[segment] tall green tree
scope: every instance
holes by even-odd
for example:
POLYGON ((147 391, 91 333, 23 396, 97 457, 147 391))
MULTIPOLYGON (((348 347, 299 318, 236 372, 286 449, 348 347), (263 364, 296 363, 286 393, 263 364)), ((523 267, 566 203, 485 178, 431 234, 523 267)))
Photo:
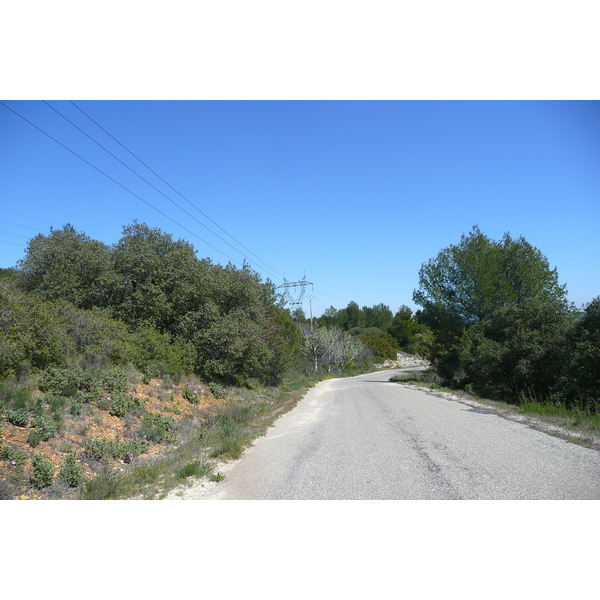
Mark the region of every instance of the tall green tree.
POLYGON ((53 231, 48 235, 38 234, 29 241, 24 258, 18 261, 18 282, 23 289, 37 293, 46 300, 64 299, 81 308, 90 308, 94 306, 106 306, 110 300, 116 281, 112 265, 110 247, 100 242, 92 239, 82 232, 77 232, 72 225, 68 224, 61 229, 53 231))
POLYGON ((123 235, 113 250, 114 269, 119 280, 119 293, 114 304, 115 315, 134 326, 149 325, 167 332, 186 306, 195 305, 198 296, 204 286, 202 281, 205 270, 197 259, 192 244, 183 240, 174 241, 172 235, 147 225, 135 222, 123 228, 123 235))
MULTIPOLYGON (((423 308, 418 314, 418 320, 431 328, 432 335, 424 346, 428 351, 428 358, 434 365, 440 376, 447 380, 461 379, 461 356, 466 357, 461 341, 465 331, 481 323, 477 333, 492 340, 496 327, 503 328, 503 315, 515 307, 528 307, 532 302, 559 316, 568 310, 565 285, 559 285, 557 270, 550 268, 547 258, 522 237, 514 239, 507 233, 500 242, 492 240, 482 233, 477 226, 470 233, 462 236, 459 244, 451 245, 439 252, 436 257, 423 264, 419 272, 419 286, 412 299, 423 308), (498 319, 489 327, 483 325, 496 315, 498 319)), ((532 334, 539 324, 529 319, 525 308, 523 318, 532 334)), ((485 345, 478 344, 479 352, 484 352, 485 345)))
POLYGON ((375 327, 387 333, 392 324, 393 318, 393 314, 388 305, 381 303, 371 307, 363 306, 362 310, 364 317, 364 327, 375 327))
POLYGON ((497 242, 486 237, 476 225, 468 235, 463 235, 459 244, 451 245, 439 252, 436 257, 423 264, 419 272, 419 286, 412 299, 426 311, 434 307, 439 313, 445 313, 467 326, 484 320, 501 307, 513 304, 519 304, 528 299, 537 299, 543 302, 566 302, 566 287, 559 284, 557 270, 550 268, 547 258, 522 237, 514 239, 506 232, 502 241, 497 242))

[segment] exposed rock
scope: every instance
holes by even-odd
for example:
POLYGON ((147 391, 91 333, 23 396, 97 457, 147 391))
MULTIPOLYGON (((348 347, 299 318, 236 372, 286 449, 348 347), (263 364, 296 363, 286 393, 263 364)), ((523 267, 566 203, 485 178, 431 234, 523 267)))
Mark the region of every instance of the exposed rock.
POLYGON ((386 360, 383 364, 375 365, 376 368, 381 369, 389 369, 425 367, 429 367, 430 363, 419 356, 414 354, 410 354, 403 352, 397 352, 397 360, 386 360))

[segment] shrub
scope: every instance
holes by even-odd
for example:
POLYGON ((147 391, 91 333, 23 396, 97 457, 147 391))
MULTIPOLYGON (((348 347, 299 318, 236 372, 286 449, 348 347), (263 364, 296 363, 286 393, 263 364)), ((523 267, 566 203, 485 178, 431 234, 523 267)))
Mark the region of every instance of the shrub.
POLYGON ((194 461, 178 469, 177 469, 175 474, 176 478, 182 480, 192 476, 198 477, 203 476, 209 473, 209 469, 207 469, 205 464, 201 464, 200 461, 194 461))
POLYGON ((52 483, 55 470, 54 465, 48 460, 38 453, 34 453, 32 460, 33 473, 30 482, 34 488, 39 489, 50 486, 52 483))
POLYGON ((223 399, 227 397, 227 392, 224 386, 218 383, 214 382, 210 382, 208 385, 213 395, 216 399, 223 399))
POLYGON ((76 487, 80 485, 82 480, 82 474, 83 470, 81 464, 77 461, 75 453, 71 451, 67 456, 59 473, 59 478, 67 482, 70 487, 76 487))
POLYGON ((29 422, 29 414, 27 410, 23 409, 19 409, 15 410, 6 410, 6 417, 7 421, 16 426, 21 427, 26 427, 29 422))
POLYGON ((143 416, 142 422, 137 432, 138 437, 158 443, 162 442, 171 443, 175 443, 176 439, 175 424, 173 417, 152 413, 148 413, 143 416))
POLYGON ((119 417, 124 417, 129 412, 134 410, 140 406, 140 402, 135 397, 121 394, 122 393, 114 393, 111 398, 110 414, 119 417))
POLYGON ((135 457, 148 451, 151 443, 145 439, 138 439, 127 442, 122 442, 118 440, 104 439, 95 439, 87 438, 84 443, 84 448, 86 453, 97 460, 102 461, 113 459, 121 460, 125 462, 129 462, 135 457))
POLYGON ((14 448, 8 445, 0 446, 0 458, 3 458, 9 461, 14 466, 24 466, 28 459, 27 452, 26 454, 23 450, 14 448))
POLYGON ((56 434, 57 432, 56 428, 53 422, 44 414, 40 414, 34 418, 32 423, 37 432, 41 435, 41 440, 46 441, 56 434))
POLYGON ((26 441, 31 447, 37 447, 41 441, 43 441, 44 437, 43 436, 40 432, 33 430, 29 432, 27 436, 26 441))
POLYGON ((182 393, 183 398, 193 404, 198 404, 200 400, 198 393, 194 390, 188 386, 185 386, 185 387, 182 393))

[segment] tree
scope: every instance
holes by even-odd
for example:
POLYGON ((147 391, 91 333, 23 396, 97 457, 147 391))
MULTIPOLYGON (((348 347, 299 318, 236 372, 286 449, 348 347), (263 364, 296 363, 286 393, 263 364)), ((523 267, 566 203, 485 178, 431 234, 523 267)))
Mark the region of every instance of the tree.
POLYGON ((518 304, 514 303, 499 309, 490 317, 469 329, 460 341, 460 367, 458 379, 464 384, 469 382, 477 393, 493 398, 519 400, 524 396, 548 398, 566 359, 566 338, 572 323, 570 315, 559 306, 537 299, 528 299, 518 304))
POLYGON ((585 308, 582 316, 578 319, 569 333, 567 341, 566 359, 556 387, 556 394, 565 400, 568 405, 584 408, 596 413, 600 413, 600 295, 589 303, 585 308))
POLYGON ((338 312, 337 316, 338 320, 338 324, 342 329, 347 330, 356 327, 365 327, 365 317, 363 312, 357 303, 351 300, 346 307, 338 312))
POLYGON ((486 319, 497 309, 512 304, 519 304, 528 299, 538 299, 544 302, 566 302, 566 288, 558 283, 557 269, 550 269, 548 261, 540 251, 532 246, 522 237, 514 240, 507 232, 499 243, 489 239, 475 225, 468 236, 462 235, 459 245, 451 245, 439 253, 436 257, 423 264, 419 272, 419 288, 413 293, 413 300, 427 311, 433 308, 466 326, 472 325, 486 319))
POLYGON ((301 348, 302 354, 310 363, 314 371, 318 371, 319 362, 325 354, 327 350, 327 340, 324 332, 327 328, 313 327, 306 323, 303 323, 299 326, 303 341, 301 348))
POLYGON ((113 250, 114 268, 119 280, 119 293, 113 304, 115 313, 120 318, 133 325, 151 325, 164 332, 172 328, 178 317, 187 310, 197 305, 199 297, 205 289, 208 265, 197 259, 192 244, 183 240, 174 241, 171 235, 163 232, 157 228, 152 229, 148 225, 135 222, 123 228, 123 235, 113 250))
POLYGON ((18 262, 19 271, 18 280, 21 287, 26 290, 35 292, 47 300, 65 299, 82 308, 89 308, 93 306, 106 306, 115 284, 115 278, 112 266, 110 248, 101 242, 92 239, 83 233, 77 232, 72 225, 68 224, 59 230, 52 230, 49 235, 38 234, 28 242, 25 257, 18 262))
POLYGON ((414 342, 416 334, 423 333, 429 329, 427 325, 419 323, 417 319, 413 317, 412 310, 403 304, 396 313, 389 328, 389 333, 394 339, 398 347, 407 352, 416 352, 414 342))
POLYGON ((364 315, 364 327, 374 327, 386 332, 388 331, 392 324, 393 318, 393 314, 389 307, 382 303, 369 307, 365 306, 361 309, 364 315))
POLYGON ((321 316, 315 320, 321 325, 329 327, 337 325, 338 311, 332 306, 328 307, 321 316))
MULTIPOLYGON (((440 251, 436 257, 423 264, 419 273, 419 288, 413 293, 413 300, 424 308, 418 314, 418 320, 431 328, 433 336, 423 345, 429 354, 426 358, 431 361, 439 375, 446 380, 460 379, 461 358, 469 355, 460 344, 464 332, 497 316, 496 321, 488 328, 482 325, 473 335, 493 339, 492 332, 496 326, 504 328, 504 318, 514 307, 529 307, 532 301, 559 316, 568 310, 565 285, 559 285, 557 271, 550 268, 547 258, 523 238, 513 239, 507 232, 500 242, 492 241, 475 226, 468 236, 463 235, 459 244, 450 246, 440 251), (509 311, 497 314, 504 309, 509 311)), ((536 322, 528 320, 527 308, 525 308, 522 316, 531 332, 536 322)), ((479 344, 476 350, 484 353, 486 346, 479 344)))

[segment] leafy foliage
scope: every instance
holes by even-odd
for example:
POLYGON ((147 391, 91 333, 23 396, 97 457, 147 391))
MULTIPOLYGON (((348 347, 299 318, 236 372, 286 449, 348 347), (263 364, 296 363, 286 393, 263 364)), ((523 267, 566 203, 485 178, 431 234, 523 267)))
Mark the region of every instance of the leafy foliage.
POLYGON ((146 413, 143 417, 142 422, 137 432, 138 437, 148 441, 158 443, 162 442, 169 443, 174 443, 176 440, 176 427, 173 417, 152 413, 146 413))
POLYGON ((81 465, 77 460, 75 452, 70 452, 65 459, 61 469, 59 472, 59 478, 67 482, 70 487, 78 487, 82 482, 83 469, 81 465))
POLYGON ((88 308, 105 305, 114 285, 114 280, 111 262, 110 248, 101 242, 93 240, 84 234, 76 231, 72 225, 68 224, 62 230, 52 230, 48 237, 40 233, 29 241, 25 257, 18 262, 19 271, 18 279, 22 288, 28 291, 34 291, 47 300, 64 299, 81 308, 88 308))
POLYGON ((523 394, 545 396, 550 393, 556 376, 564 364, 566 331, 570 325, 570 317, 553 306, 538 300, 527 300, 518 305, 513 304, 498 310, 489 318, 467 331, 460 344, 460 365, 466 381, 471 382, 475 391, 488 397, 518 400, 523 394))
POLYGON ((34 453, 32 460, 32 468, 33 470, 30 483, 34 488, 39 489, 50 486, 52 484, 55 470, 54 466, 51 461, 45 458, 39 453, 34 453))
POLYGON ((474 227, 468 236, 462 235, 459 245, 451 245, 438 253, 437 257, 422 265, 419 275, 419 288, 413 293, 413 300, 427 311, 434 310, 465 326, 472 325, 489 317, 495 310, 513 304, 518 305, 530 298, 553 304, 566 302, 566 288, 558 284, 557 270, 550 270, 548 261, 539 250, 530 245, 524 238, 514 239, 507 233, 501 242, 492 241, 480 231, 478 227, 474 227))
POLYGON ((468 236, 462 236, 460 244, 450 246, 421 267, 419 287, 412 298, 424 307, 417 315, 418 320, 429 327, 430 331, 415 335, 415 348, 433 363, 438 376, 445 382, 465 386, 482 395, 516 402, 535 401, 553 402, 594 413, 600 410, 600 299, 595 299, 580 316, 567 302, 565 286, 559 285, 556 269, 551 270, 544 255, 522 238, 514 239, 507 233, 501 242, 491 241, 476 226, 468 236))

